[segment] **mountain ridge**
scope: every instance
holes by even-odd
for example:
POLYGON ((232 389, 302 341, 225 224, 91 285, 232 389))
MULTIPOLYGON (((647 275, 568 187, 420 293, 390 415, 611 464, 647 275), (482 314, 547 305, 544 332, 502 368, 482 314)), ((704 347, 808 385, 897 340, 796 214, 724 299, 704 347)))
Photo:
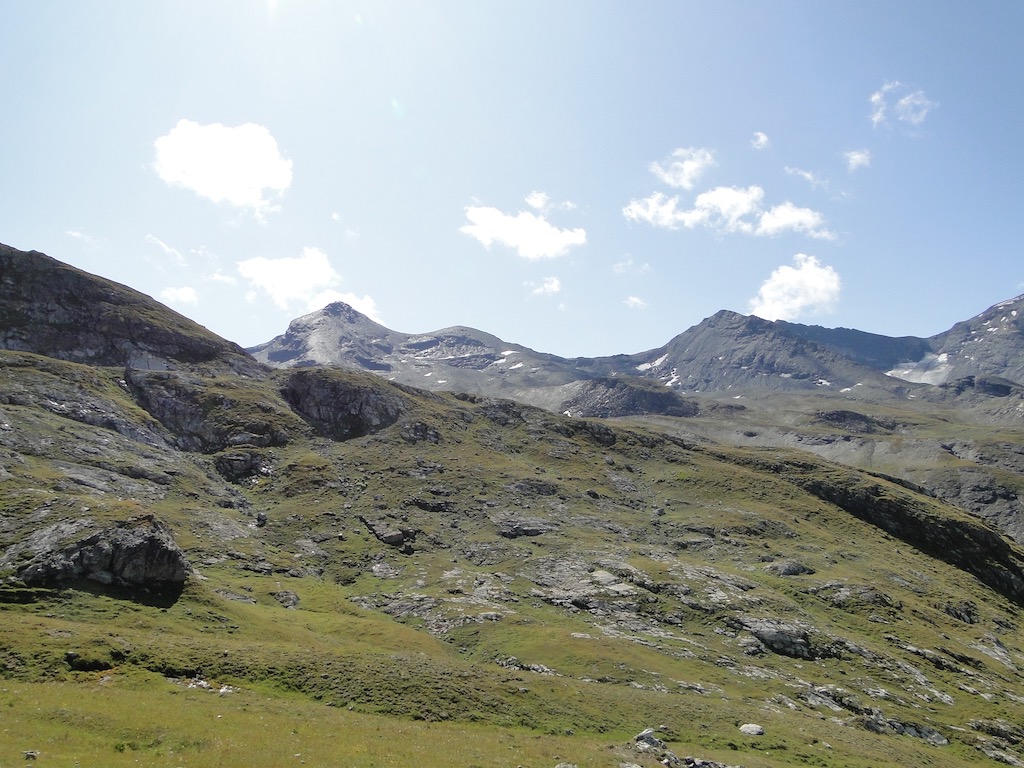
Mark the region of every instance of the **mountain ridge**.
POLYGON ((1016 382, 1024 380, 1024 323, 1016 317, 1024 318, 1024 295, 996 304, 978 315, 932 337, 889 337, 846 328, 833 329, 758 318, 722 310, 669 340, 665 345, 645 352, 590 358, 565 358, 536 351, 463 325, 417 335, 394 332, 368 320, 346 304, 336 304, 294 320, 285 334, 248 350, 259 360, 273 366, 336 364, 377 372, 390 379, 425 388, 459 390, 496 395, 514 393, 517 398, 555 410, 566 410, 554 390, 558 387, 616 377, 657 380, 679 394, 758 390, 790 391, 830 388, 856 398, 869 392, 899 398, 913 396, 920 386, 944 384, 968 377, 997 376, 1016 382), (349 319, 343 325, 332 319, 342 315, 349 319))

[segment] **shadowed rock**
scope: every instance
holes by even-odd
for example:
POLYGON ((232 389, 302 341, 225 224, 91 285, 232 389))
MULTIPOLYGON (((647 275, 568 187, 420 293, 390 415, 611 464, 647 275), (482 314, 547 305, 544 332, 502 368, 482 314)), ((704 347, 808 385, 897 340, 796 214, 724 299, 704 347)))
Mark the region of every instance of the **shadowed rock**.
POLYGON ((52 537, 39 537, 35 555, 16 575, 28 585, 83 579, 120 586, 157 588, 183 584, 191 570, 184 554, 174 541, 167 527, 151 515, 144 515, 100 530, 76 542, 68 544, 58 529, 52 537))

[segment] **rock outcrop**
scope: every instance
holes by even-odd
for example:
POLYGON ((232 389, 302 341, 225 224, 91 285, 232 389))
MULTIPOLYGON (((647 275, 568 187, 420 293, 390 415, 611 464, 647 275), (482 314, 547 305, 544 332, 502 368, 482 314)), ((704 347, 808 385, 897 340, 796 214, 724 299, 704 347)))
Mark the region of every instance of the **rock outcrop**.
POLYGON ((377 432, 397 422, 407 409, 404 401, 397 390, 391 391, 376 385, 354 383, 350 376, 326 369, 300 369, 289 375, 280 393, 290 406, 325 436, 338 440, 345 440, 360 437, 377 432))
POLYGON ((190 572, 189 563, 164 524, 150 515, 144 515, 102 529, 69 544, 65 537, 67 528, 55 526, 49 534, 35 537, 35 555, 16 573, 19 578, 28 585, 47 584, 85 579, 104 584, 126 587, 164 588, 183 585, 190 572))

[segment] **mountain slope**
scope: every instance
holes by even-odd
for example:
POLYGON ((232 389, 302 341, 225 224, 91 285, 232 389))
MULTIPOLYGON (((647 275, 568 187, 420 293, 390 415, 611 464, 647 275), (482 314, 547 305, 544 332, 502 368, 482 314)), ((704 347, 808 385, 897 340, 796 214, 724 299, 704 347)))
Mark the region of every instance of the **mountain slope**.
MULTIPOLYGON (((61 341, 62 328, 93 322, 97 309, 60 293, 63 284, 86 296, 109 290, 107 282, 76 272, 73 282, 55 281, 45 301, 64 308, 58 315, 27 303, 20 313, 45 327, 0 326, 21 348, 0 351, 0 655, 7 728, 0 749, 40 752, 40 759, 110 765, 279 765, 301 759, 358 766, 413 759, 428 768, 471 753, 474 764, 680 765, 686 752, 717 766, 929 764, 951 766, 1021 761, 1024 649, 1018 629, 1024 598, 1024 551, 970 515, 909 485, 792 449, 726 446, 682 432, 683 425, 727 420, 750 411, 709 410, 666 426, 572 418, 500 398, 424 391, 333 367, 262 368, 230 346, 196 364, 167 352, 218 343, 154 302, 119 297, 120 321, 96 331, 95 348, 163 355, 163 370, 71 361, 99 357, 61 341), (177 329, 173 344, 130 344, 152 327, 177 329), (189 718, 199 710, 218 730, 189 718)), ((3 275, 14 290, 35 278, 31 254, 23 284, 16 259, 3 275)), ((477 338, 459 329, 445 337, 477 338)))
POLYGON ((252 361, 240 347, 224 340, 195 323, 133 289, 86 273, 37 252, 25 252, 0 244, 0 348, 35 352, 57 358, 98 365, 128 366, 142 368, 208 363, 252 368, 252 361))

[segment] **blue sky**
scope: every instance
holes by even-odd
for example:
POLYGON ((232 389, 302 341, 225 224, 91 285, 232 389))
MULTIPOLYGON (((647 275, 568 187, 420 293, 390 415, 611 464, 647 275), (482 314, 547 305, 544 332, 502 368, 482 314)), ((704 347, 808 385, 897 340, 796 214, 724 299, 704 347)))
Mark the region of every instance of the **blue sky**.
POLYGON ((894 335, 932 335, 1024 290, 1021 223, 1024 4, 1019 2, 561 2, 450 0, 442 2, 228 1, 67 2, 39 0, 0 4, 0 242, 44 253, 147 293, 245 347, 271 339, 295 317, 341 298, 396 331, 425 332, 461 323, 543 351, 569 356, 639 352, 659 345, 720 309, 894 335))

